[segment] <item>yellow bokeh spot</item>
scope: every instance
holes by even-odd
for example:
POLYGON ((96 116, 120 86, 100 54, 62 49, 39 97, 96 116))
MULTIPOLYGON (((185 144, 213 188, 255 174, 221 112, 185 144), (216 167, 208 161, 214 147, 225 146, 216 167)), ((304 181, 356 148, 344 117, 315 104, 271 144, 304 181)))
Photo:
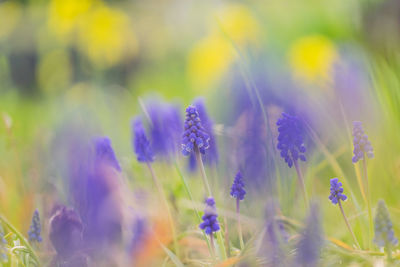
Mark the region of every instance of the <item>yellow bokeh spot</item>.
POLYGON ((63 38, 68 37, 72 37, 71 33, 75 30, 75 28, 79 22, 83 17, 89 10, 93 4, 93 0, 52 0, 49 6, 49 15, 48 26, 58 37, 63 38))
POLYGON ((231 44, 226 39, 219 35, 212 35, 197 43, 196 45, 189 54, 188 63, 188 73, 190 81, 192 82, 194 86, 204 88, 218 80, 228 69, 235 57, 235 54, 231 44))
POLYGON ((16 3, 11 1, 7 1, 0 4, 0 40, 8 36, 14 29, 20 18, 20 13, 21 13, 20 9, 21 7, 16 3))
POLYGON ((258 23, 254 18, 251 13, 246 7, 239 5, 229 5, 220 12, 217 16, 219 24, 220 29, 217 28, 213 31, 217 32, 222 30, 235 44, 240 46, 251 43, 256 43, 259 35, 259 27, 258 23))
POLYGON ((64 89, 69 83, 71 79, 71 66, 68 53, 64 50, 54 50, 43 55, 39 62, 38 73, 38 77, 37 77, 40 87, 43 90, 48 93, 58 91, 64 89))
POLYGON ((289 51, 289 61, 295 76, 300 79, 306 82, 310 82, 325 81, 330 79, 333 66, 336 60, 338 60, 338 54, 335 45, 326 37, 318 35, 309 36, 303 37, 295 41, 289 51))
POLYGON ((86 16, 84 21, 79 26, 79 46, 92 62, 99 67, 108 67, 120 62, 123 59, 128 58, 137 53, 138 44, 137 40, 128 17, 122 12, 108 7, 104 5, 99 5, 86 16))

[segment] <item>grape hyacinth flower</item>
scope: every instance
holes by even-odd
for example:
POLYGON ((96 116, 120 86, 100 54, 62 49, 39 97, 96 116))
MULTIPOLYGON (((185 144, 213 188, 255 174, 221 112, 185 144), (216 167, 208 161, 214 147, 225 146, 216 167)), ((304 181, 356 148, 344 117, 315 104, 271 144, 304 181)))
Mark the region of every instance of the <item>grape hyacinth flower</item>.
POLYGON ((4 231, 2 226, 0 224, 0 263, 7 263, 8 261, 7 250, 6 248, 7 242, 4 237, 4 231))
POLYGON ((330 199, 332 203, 336 205, 340 200, 345 201, 347 198, 348 197, 344 194, 343 193, 344 190, 341 182, 339 182, 338 178, 334 178, 330 180, 331 189, 330 187, 330 194, 329 199, 330 199))
POLYGON ((240 171, 236 174, 236 175, 233 183, 231 189, 230 195, 234 198, 236 199, 236 209, 238 224, 238 229, 240 244, 242 249, 244 248, 244 244, 240 219, 240 201, 244 199, 246 192, 244 188, 244 184, 242 175, 240 171))
POLYGON ((196 107, 194 106, 189 106, 186 110, 186 117, 184 125, 184 132, 182 142, 182 155, 187 156, 194 152, 198 151, 202 154, 205 154, 205 150, 209 148, 210 136, 206 132, 202 125, 200 117, 196 107))
POLYGON ((303 142, 302 125, 300 121, 296 116, 292 116, 283 112, 281 118, 279 118, 276 124, 278 127, 278 133, 279 131, 277 148, 281 151, 280 154, 282 158, 284 158, 290 169, 294 165, 296 170, 297 176, 303 192, 303 195, 306 206, 308 206, 308 198, 304 181, 302 173, 298 164, 298 159, 306 161, 305 153, 306 149, 303 142))
POLYGON ((318 266, 319 261, 322 248, 324 244, 324 238, 322 232, 321 222, 319 210, 318 206, 315 204, 313 204, 310 209, 310 213, 305 223, 305 227, 302 232, 299 241, 297 245, 297 261, 300 266, 309 267, 314 267, 318 266))
POLYGON ((379 247, 384 247, 388 253, 389 259, 391 259, 391 252, 392 248, 398 244, 398 239, 395 237, 393 227, 388 210, 383 200, 379 200, 375 217, 375 232, 374 243, 379 247))
POLYGON ((353 138, 354 149, 353 151, 354 155, 352 159, 353 163, 357 163, 360 160, 365 158, 365 154, 369 158, 373 158, 374 156, 373 149, 367 135, 364 132, 364 130, 360 121, 354 121, 353 124, 353 134, 354 140, 353 138))
POLYGON ((278 127, 279 136, 278 137, 278 143, 277 148, 281 151, 280 154, 282 158, 284 158, 289 167, 292 167, 299 160, 306 161, 306 158, 304 154, 306 151, 306 149, 303 142, 302 127, 300 120, 296 116, 292 116, 286 113, 282 113, 282 117, 278 120, 276 124, 278 127))
POLYGON ((234 198, 238 199, 239 200, 243 200, 245 196, 246 192, 244 188, 245 185, 244 184, 242 175, 240 171, 236 174, 236 175, 233 183, 231 189, 230 195, 234 198))
POLYGON ((37 209, 34 212, 32 219, 32 220, 29 231, 28 230, 29 241, 32 242, 40 242, 42 241, 41 232, 41 227, 39 213, 37 209))
POLYGON ((202 217, 203 222, 199 225, 199 228, 205 231, 206 234, 211 236, 214 232, 220 231, 220 227, 217 218, 218 216, 215 205, 215 201, 213 197, 208 197, 205 202, 206 206, 204 211, 204 215, 202 217))
POLYGON ((142 122, 140 118, 136 118, 132 123, 132 130, 134 134, 134 138, 133 143, 134 150, 137 156, 137 160, 140 162, 152 162, 154 159, 154 155, 148 139, 145 132, 142 122))
POLYGON ((354 234, 345 214, 342 206, 341 201, 345 201, 347 200, 347 196, 343 193, 344 191, 342 184, 339 180, 338 178, 334 178, 330 179, 330 194, 329 199, 334 205, 338 204, 343 217, 347 227, 352 236, 353 240, 357 246, 359 248, 360 248, 359 244, 354 234))
MULTIPOLYGON (((197 110, 200 118, 201 123, 210 138, 209 141, 209 146, 208 153, 202 155, 203 161, 205 165, 212 165, 218 163, 218 154, 215 136, 213 133, 214 131, 214 123, 208 115, 206 107, 203 98, 197 98, 193 103, 197 110)), ((194 155, 190 153, 189 166, 189 170, 195 171, 197 166, 194 155)))

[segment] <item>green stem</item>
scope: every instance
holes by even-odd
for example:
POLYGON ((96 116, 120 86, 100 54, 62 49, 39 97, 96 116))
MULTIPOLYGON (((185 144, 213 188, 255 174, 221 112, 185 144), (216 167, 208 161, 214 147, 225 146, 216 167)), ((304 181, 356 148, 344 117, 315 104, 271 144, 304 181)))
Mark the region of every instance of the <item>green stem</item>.
POLYGON ((154 183, 158 191, 160 199, 164 203, 166 211, 167 211, 168 218, 170 225, 173 238, 173 241, 175 252, 178 256, 179 254, 179 248, 176 234, 175 227, 171 211, 165 194, 162 188, 161 184, 159 180, 155 174, 154 170, 151 165, 150 162, 146 162, 152 177, 154 183))
POLYGON ((237 216, 238 230, 240 245, 240 246, 243 251, 244 247, 244 244, 242 230, 240 219, 240 199, 238 198, 236 198, 236 210, 237 216))
POLYGON ((210 236, 211 252, 211 257, 213 258, 214 262, 216 262, 216 258, 215 249, 214 240, 213 233, 212 233, 208 236, 210 236))
MULTIPOLYGON (((205 189, 210 197, 212 197, 212 194, 211 189, 209 185, 204 166, 200 152, 198 148, 197 149, 196 147, 195 152, 197 163, 201 171, 201 174, 205 189)), ((223 260, 225 260, 227 259, 227 255, 223 237, 221 231, 219 231, 215 234, 217 234, 217 240, 219 247, 223 260)))
POLYGON ((305 203, 305 206, 308 207, 309 205, 308 196, 306 191, 306 187, 304 181, 304 179, 297 160, 294 160, 294 164, 298 178, 299 182, 301 186, 305 203))
POLYGON ((32 257, 39 267, 40 263, 38 257, 33 249, 29 243, 20 232, 7 221, 4 217, 0 215, 0 221, 10 230, 17 236, 28 250, 29 250, 32 257))
POLYGON ((201 175, 205 189, 210 197, 212 196, 211 188, 210 187, 206 174, 204 166, 200 152, 198 148, 196 148, 195 151, 196 160, 200 169, 201 173, 201 175))
POLYGON ((359 244, 349 223, 343 209, 340 199, 338 199, 338 204, 340 208, 340 210, 342 214, 347 227, 350 232, 354 242, 359 250, 360 249, 361 249, 359 244))
POLYGON ((371 204, 371 200, 369 186, 367 170, 367 166, 365 154, 364 153, 363 160, 363 169, 365 188, 366 195, 367 201, 368 214, 369 224, 369 248, 373 247, 372 246, 373 226, 373 222, 371 204))

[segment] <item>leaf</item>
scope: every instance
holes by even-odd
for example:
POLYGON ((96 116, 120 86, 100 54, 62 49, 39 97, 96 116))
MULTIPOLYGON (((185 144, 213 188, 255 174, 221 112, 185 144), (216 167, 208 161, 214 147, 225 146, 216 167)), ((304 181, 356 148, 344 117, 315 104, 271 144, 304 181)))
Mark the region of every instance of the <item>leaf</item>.
POLYGON ((159 244, 162 248, 167 254, 174 264, 179 267, 184 267, 183 263, 182 263, 176 255, 170 250, 166 247, 160 242, 159 243, 159 244))

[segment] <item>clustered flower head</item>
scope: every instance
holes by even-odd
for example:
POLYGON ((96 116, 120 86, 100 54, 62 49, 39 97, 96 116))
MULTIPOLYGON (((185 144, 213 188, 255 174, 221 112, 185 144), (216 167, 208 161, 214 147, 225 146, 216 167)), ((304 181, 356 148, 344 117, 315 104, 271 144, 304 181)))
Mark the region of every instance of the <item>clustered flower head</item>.
POLYGON ((201 123, 201 121, 198 113, 196 107, 190 105, 186 110, 186 116, 184 126, 184 130, 182 142, 182 151, 183 155, 187 156, 197 149, 203 154, 205 154, 205 150, 209 148, 209 144, 210 136, 206 132, 201 123))
POLYGON ((0 226, 0 263, 7 263, 8 261, 7 250, 5 246, 7 245, 7 242, 4 237, 4 231, 1 225, 0 226))
POLYGON ((134 135, 134 140, 133 142, 134 150, 137 156, 137 160, 140 162, 152 162, 154 159, 154 154, 152 150, 152 148, 148 139, 145 132, 142 122, 140 118, 138 118, 133 121, 132 128, 134 135))
POLYGON ((199 225, 199 228, 205 231, 206 234, 211 235, 211 234, 220 230, 220 227, 217 218, 218 216, 215 205, 215 201, 213 197, 208 197, 205 202, 206 206, 204 211, 204 215, 202 217, 203 222, 199 225))
POLYGON ((344 194, 343 193, 344 190, 341 182, 339 182, 338 178, 332 178, 330 181, 330 186, 331 184, 330 190, 330 194, 329 198, 333 204, 338 204, 338 203, 340 200, 345 201, 347 198, 348 197, 344 194))
POLYGON ((121 168, 119 164, 113 149, 111 145, 111 141, 110 138, 106 137, 100 137, 95 139, 94 138, 95 148, 95 157, 96 163, 107 164, 119 171, 121 171, 121 168))
POLYGON ((236 175, 233 183, 231 189, 230 195, 234 198, 241 200, 243 200, 245 196, 246 192, 244 188, 245 184, 244 184, 242 175, 240 171, 236 174, 236 175))
POLYGON ((364 132, 364 130, 360 121, 354 121, 353 124, 353 135, 354 139, 353 140, 354 148, 353 153, 354 155, 352 159, 353 163, 355 163, 364 158, 365 153, 369 159, 374 157, 373 149, 367 135, 364 132))
POLYGON ((304 154, 306 151, 303 141, 302 129, 302 125, 300 121, 296 116, 292 116, 286 113, 282 113, 282 117, 278 120, 276 124, 278 127, 279 136, 278 137, 278 143, 277 148, 281 151, 280 154, 282 158, 284 158, 289 167, 292 167, 294 163, 299 159, 306 162, 306 158, 304 154))
POLYGON ((33 215, 32 220, 29 231, 28 230, 29 241, 33 241, 40 242, 42 241, 41 232, 41 226, 40 221, 39 214, 38 210, 35 210, 33 215))
POLYGON ((385 247, 396 246, 398 243, 398 239, 395 237, 393 227, 388 210, 383 199, 378 202, 375 218, 375 234, 374 241, 377 246, 381 247, 385 247))

